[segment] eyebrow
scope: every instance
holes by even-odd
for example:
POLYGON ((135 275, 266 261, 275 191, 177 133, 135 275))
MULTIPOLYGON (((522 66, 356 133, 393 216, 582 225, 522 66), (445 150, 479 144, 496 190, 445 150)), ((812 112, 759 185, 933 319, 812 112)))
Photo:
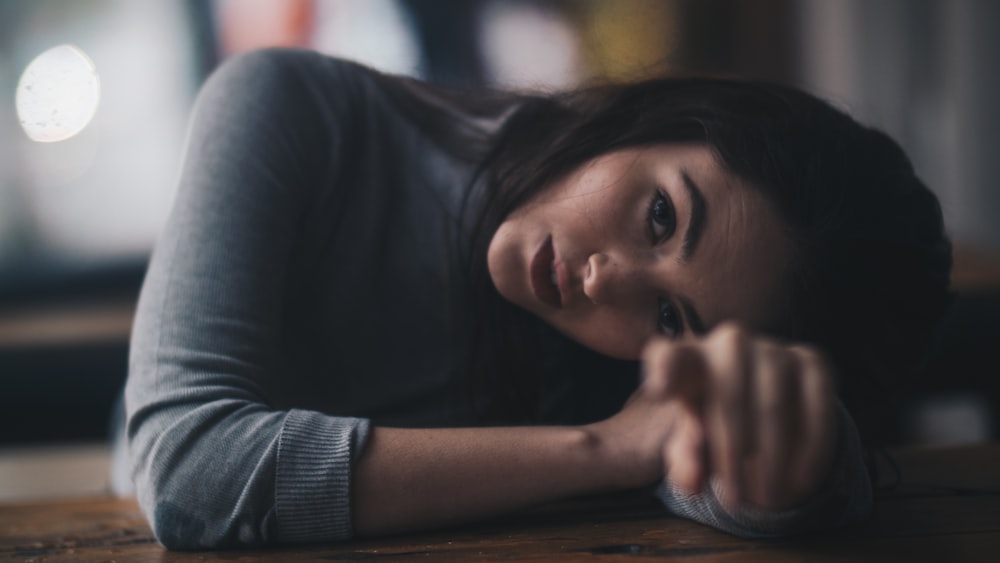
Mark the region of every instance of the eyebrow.
POLYGON ((681 255, 682 260, 688 261, 693 254, 695 250, 703 232, 706 216, 706 204, 704 198, 700 189, 685 170, 681 170, 681 174, 684 184, 688 191, 691 202, 691 211, 690 218, 687 229, 684 236, 681 255))
POLYGON ((681 304, 684 311, 684 315, 692 332, 698 335, 703 335, 706 331, 704 323, 694 308, 692 302, 684 296, 678 296, 678 300, 681 304))

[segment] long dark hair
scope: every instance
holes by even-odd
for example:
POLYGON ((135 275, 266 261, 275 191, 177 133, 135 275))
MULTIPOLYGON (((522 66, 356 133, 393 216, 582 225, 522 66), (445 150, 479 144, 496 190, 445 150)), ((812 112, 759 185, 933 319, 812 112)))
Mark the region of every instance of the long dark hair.
POLYGON ((876 440, 889 390, 919 369, 950 299, 948 287, 952 256, 937 198, 917 177, 902 148, 883 133, 862 125, 829 104, 798 89, 769 83, 707 77, 677 77, 594 87, 560 95, 526 99, 501 130, 483 167, 491 188, 473 244, 471 264, 480 302, 489 304, 484 333, 504 362, 492 377, 523 389, 503 396, 523 401, 537 376, 526 362, 537 361, 538 351, 520 341, 525 326, 495 292, 486 273, 486 253, 491 237, 505 217, 532 195, 594 157, 613 150, 657 143, 704 143, 715 152, 723 166, 760 189, 778 208, 794 243, 793 286, 785 328, 773 336, 816 344, 828 354, 839 374, 840 395, 866 437, 876 440))
POLYGON ((479 413, 493 421, 532 418, 538 412, 546 353, 539 341, 538 322, 502 299, 493 286, 486 267, 486 253, 492 236, 506 216, 534 194, 594 157, 617 149, 661 143, 703 143, 712 149, 726 169, 751 183, 777 206, 794 243, 793 284, 785 326, 776 337, 816 344, 828 354, 838 372, 840 395, 866 439, 878 442, 886 400, 897 382, 918 371, 950 300, 951 250, 937 197, 919 180, 903 150, 884 133, 860 124, 826 102, 800 90, 771 83, 710 77, 660 77, 633 83, 600 85, 551 96, 514 96, 495 92, 488 96, 434 95, 504 123, 481 144, 467 142, 469 136, 426 122, 431 134, 480 163, 474 182, 485 182, 484 196, 470 203, 476 223, 466 254, 471 296, 472 341, 468 347, 470 372, 480 383, 479 413))

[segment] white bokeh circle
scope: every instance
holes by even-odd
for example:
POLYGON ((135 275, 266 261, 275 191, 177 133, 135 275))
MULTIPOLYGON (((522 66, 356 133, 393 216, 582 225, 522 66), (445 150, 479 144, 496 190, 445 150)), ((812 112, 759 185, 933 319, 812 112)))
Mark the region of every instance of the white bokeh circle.
POLYGON ((20 77, 16 93, 16 109, 21 126, 30 139, 40 142, 54 142, 66 140, 79 133, 90 123, 98 108, 100 97, 100 82, 95 65, 85 53, 75 46, 64 44, 46 50, 29 63, 20 77))

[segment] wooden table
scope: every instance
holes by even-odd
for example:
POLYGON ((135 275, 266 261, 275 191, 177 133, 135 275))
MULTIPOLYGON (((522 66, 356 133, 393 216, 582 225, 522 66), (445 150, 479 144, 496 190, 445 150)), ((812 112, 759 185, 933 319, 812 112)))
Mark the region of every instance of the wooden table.
POLYGON ((641 495, 619 495, 558 503, 497 520, 461 529, 368 540, 290 548, 213 552, 167 552, 155 541, 133 499, 98 498, 0 506, 0 559, 31 561, 297 561, 301 560, 468 561, 516 559, 542 561, 668 559, 710 561, 1000 561, 1000 444, 959 447, 914 449, 897 452, 897 458, 904 472, 904 484, 882 499, 870 521, 856 528, 788 540, 746 541, 666 514, 658 505, 641 495))

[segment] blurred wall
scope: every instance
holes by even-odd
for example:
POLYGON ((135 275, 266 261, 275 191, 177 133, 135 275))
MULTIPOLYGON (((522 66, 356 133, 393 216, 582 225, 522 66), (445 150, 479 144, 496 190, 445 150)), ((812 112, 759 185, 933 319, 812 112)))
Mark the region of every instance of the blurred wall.
POLYGON ((904 145, 921 175, 941 198, 948 228, 957 242, 982 248, 994 255, 1000 253, 1000 189, 997 184, 1000 177, 1000 109, 996 102, 1000 97, 1000 3, 993 0, 799 0, 801 12, 802 76, 804 85, 849 109, 855 115, 886 130, 904 145))

